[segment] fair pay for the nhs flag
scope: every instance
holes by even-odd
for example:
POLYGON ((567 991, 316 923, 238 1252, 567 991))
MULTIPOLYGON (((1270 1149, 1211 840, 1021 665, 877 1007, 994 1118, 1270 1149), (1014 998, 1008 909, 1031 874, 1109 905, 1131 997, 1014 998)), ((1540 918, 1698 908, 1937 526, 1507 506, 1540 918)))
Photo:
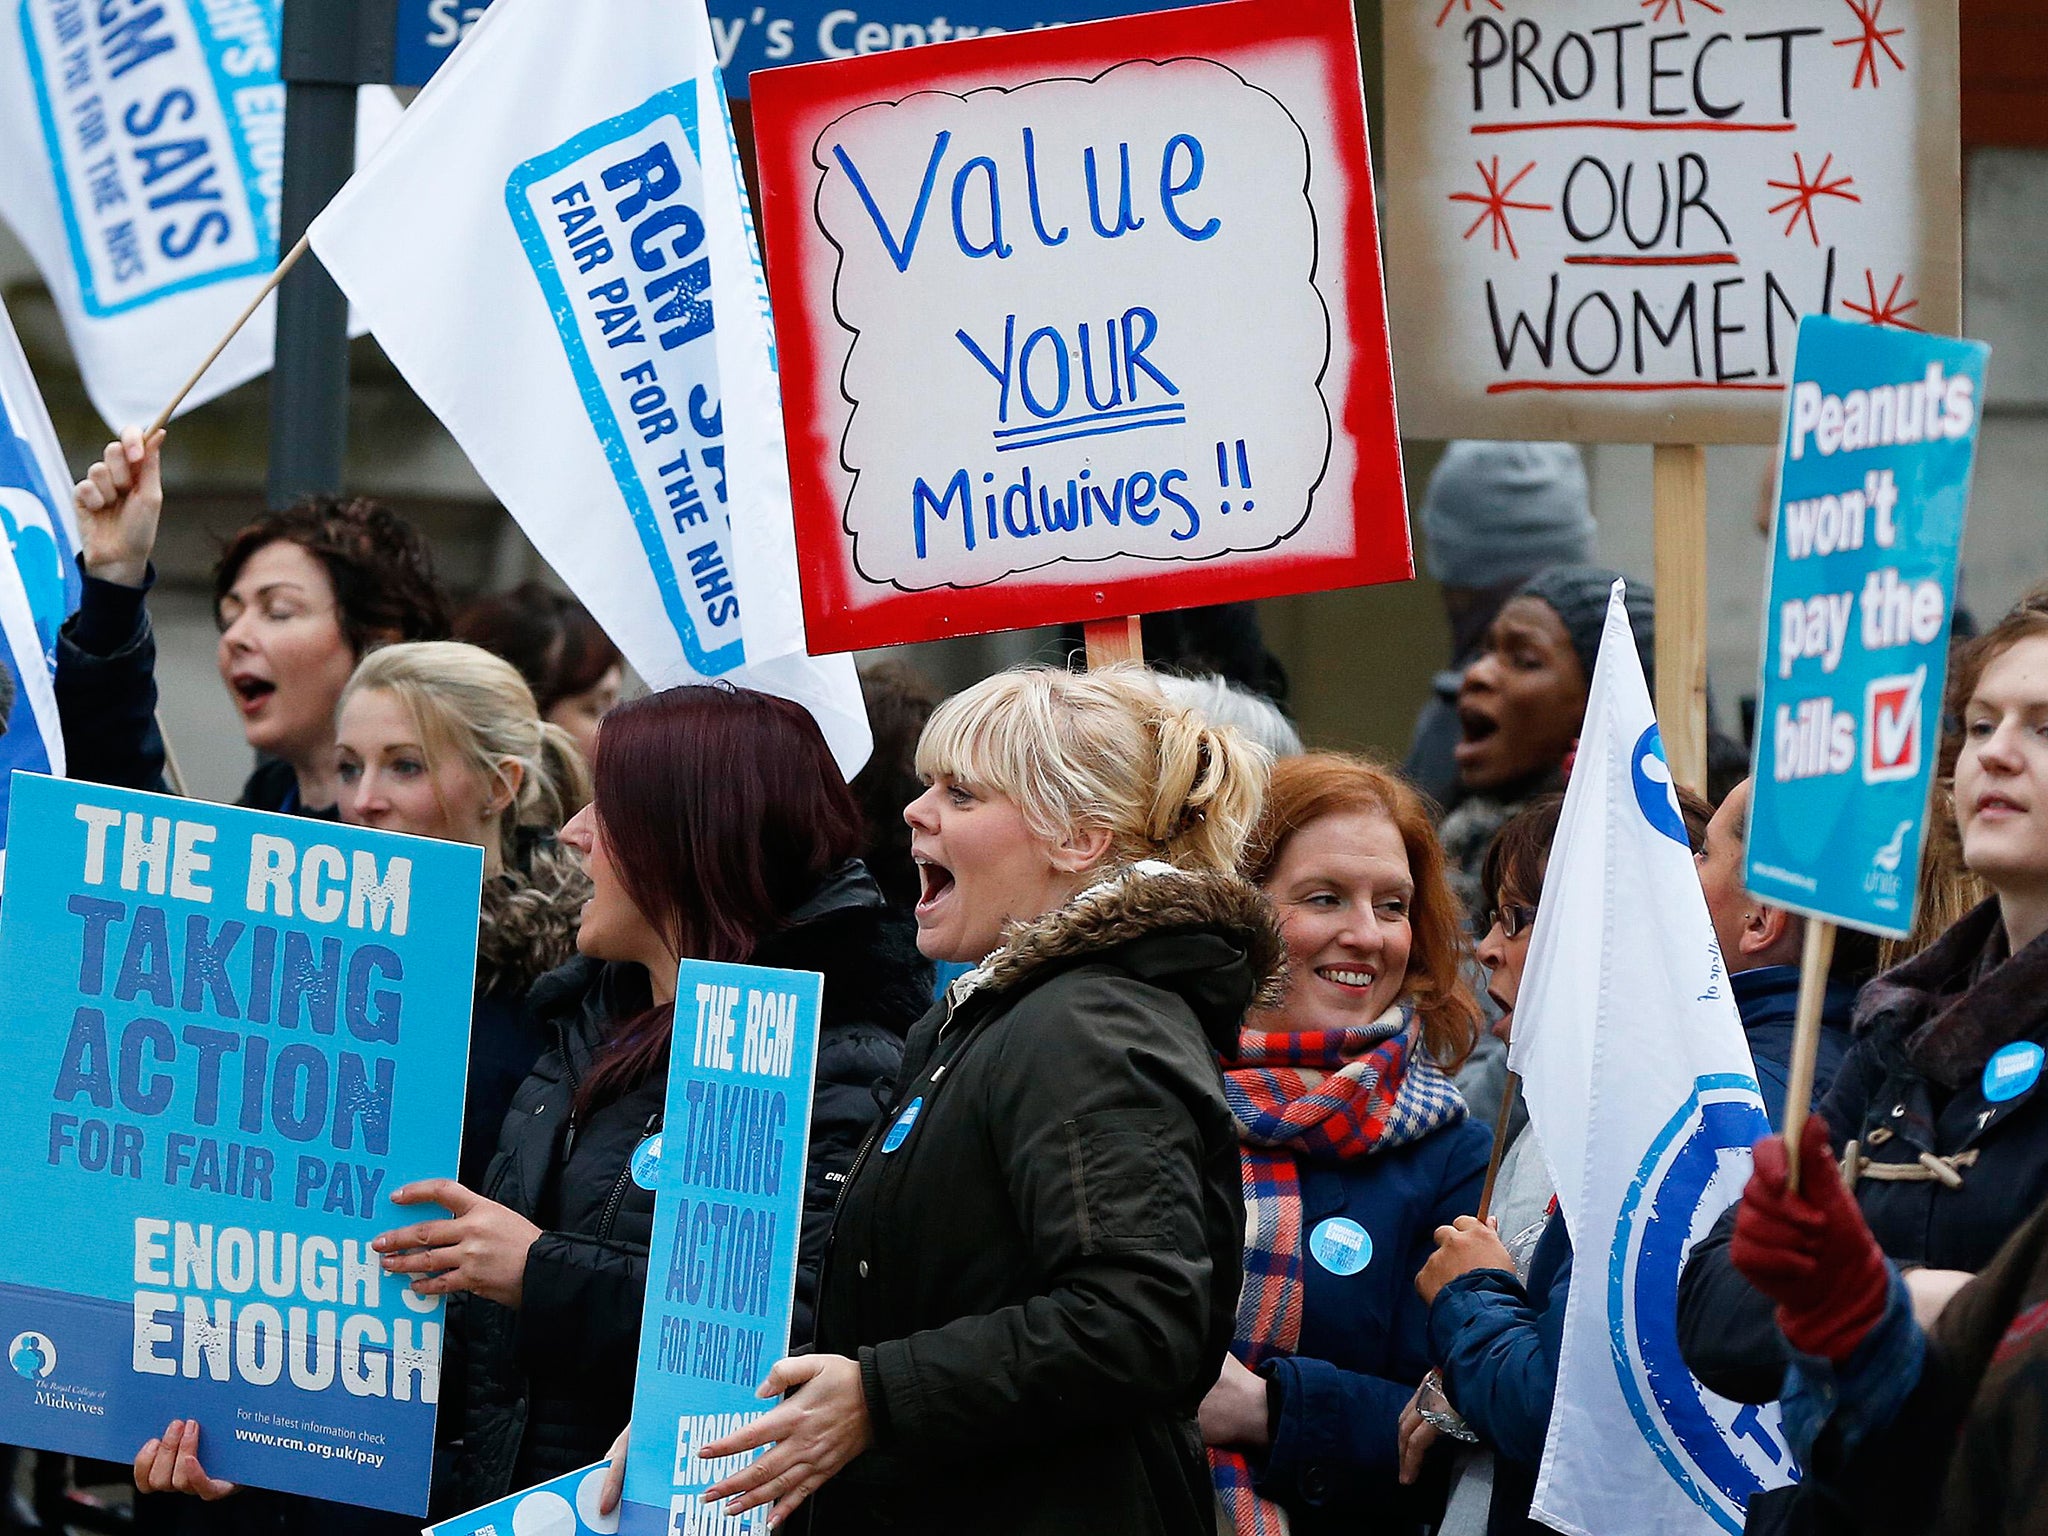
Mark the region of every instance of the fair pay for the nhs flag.
POLYGON ((1988 346, 1809 315, 1801 323, 1785 418, 1768 587, 1764 607, 1746 889, 1792 910, 1881 933, 1902 935, 1910 929, 1937 749, 1958 562, 1985 389, 1988 346))
POLYGON ((477 848, 22 774, 14 778, 4 904, 0 904, 0 1058, 0 1323, 0 1441, 124 1462, 176 1417, 199 1421, 203 1463, 214 1477, 411 1514, 426 1509, 444 1333, 443 1303, 382 1274, 370 1240, 435 1208, 397 1207, 390 1195, 408 1181, 456 1174, 471 1010, 482 852, 477 848))

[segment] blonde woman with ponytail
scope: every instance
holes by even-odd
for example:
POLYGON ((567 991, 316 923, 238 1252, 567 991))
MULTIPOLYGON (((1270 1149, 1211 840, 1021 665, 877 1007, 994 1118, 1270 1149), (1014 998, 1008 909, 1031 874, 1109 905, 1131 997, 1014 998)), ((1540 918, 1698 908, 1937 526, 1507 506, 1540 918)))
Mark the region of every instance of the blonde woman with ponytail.
POLYGON ((1262 749, 1168 701, 1149 672, 1124 666, 1083 674, 1035 668, 1000 673, 940 706, 917 752, 926 792, 905 811, 923 889, 915 914, 925 956, 974 965, 911 1033, 890 1104, 844 1183, 819 1289, 815 1351, 775 1365, 761 1395, 793 1394, 745 1429, 699 1450, 706 1458, 773 1446, 711 1490, 734 1510, 772 1504, 776 1523, 809 1499, 818 1531, 1213 1535, 1216 1506, 1194 1419, 1231 1340, 1244 1225, 1236 1137, 1216 1062, 1284 968, 1284 950, 1259 892, 1232 872, 1260 809, 1269 763, 1262 749))
POLYGON ((475 1189, 489 1161, 506 1108, 545 1043, 523 1017, 520 1004, 531 982, 573 956, 579 911, 591 890, 578 862, 554 843, 557 830, 590 799, 589 771, 569 732, 541 718, 528 685, 511 665, 479 647, 457 642, 413 642, 373 649, 358 665, 339 698, 336 772, 343 822, 482 847, 485 865, 468 1087, 460 1164, 460 1182, 475 1189))

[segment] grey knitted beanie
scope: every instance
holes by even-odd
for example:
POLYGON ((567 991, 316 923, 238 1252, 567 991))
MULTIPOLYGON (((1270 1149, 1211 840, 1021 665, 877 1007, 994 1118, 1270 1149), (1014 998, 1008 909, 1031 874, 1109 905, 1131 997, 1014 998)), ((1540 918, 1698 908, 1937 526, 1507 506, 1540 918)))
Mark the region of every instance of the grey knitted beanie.
POLYGON ((1501 586, 1556 564, 1583 564, 1594 559, 1595 525, 1590 512, 1587 478, 1578 447, 1567 443, 1461 441, 1451 443, 1431 476, 1420 514, 1429 573, 1445 585, 1482 589, 1501 586))
MULTIPOLYGON (((1611 587, 1622 573, 1594 565, 1555 566, 1528 580, 1515 595, 1537 597, 1553 609, 1561 619, 1589 682, 1592 677, 1605 624, 1611 587)), ((1627 578, 1626 611, 1645 676, 1654 695, 1655 683, 1654 648, 1654 592, 1650 581, 1627 578)))

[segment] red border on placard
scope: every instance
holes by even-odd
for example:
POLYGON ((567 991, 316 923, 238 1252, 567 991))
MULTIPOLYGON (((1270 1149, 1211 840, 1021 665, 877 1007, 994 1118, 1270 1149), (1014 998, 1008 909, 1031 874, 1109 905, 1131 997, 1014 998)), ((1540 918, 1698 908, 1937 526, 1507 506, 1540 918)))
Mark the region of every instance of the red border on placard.
MULTIPOLYGON (((1413 573, 1355 20, 1348 0, 1231 0, 1221 4, 927 46, 755 73, 752 101, 767 269, 774 306, 803 602, 810 650, 815 654, 1408 579, 1413 573), (831 122, 863 105, 895 102, 922 90, 953 93, 1030 83, 1050 70, 1092 77, 1123 61, 1209 58, 1260 84, 1256 51, 1280 42, 1315 44, 1326 62, 1328 134, 1340 146, 1344 240, 1326 246, 1324 260, 1342 260, 1351 362, 1346 379, 1323 381, 1334 428, 1354 449, 1351 554, 1301 557, 1280 549, 1223 555, 1201 565, 1162 564, 1158 573, 1091 581, 1077 564, 1055 581, 1033 573, 973 587, 908 592, 857 579, 838 495, 840 443, 852 408, 836 386, 844 339, 829 287, 805 282, 806 272, 837 272, 837 260, 812 211, 823 173, 811 156, 816 138, 831 122)), ((1315 492, 1318 504, 1348 489, 1327 480, 1315 492)))

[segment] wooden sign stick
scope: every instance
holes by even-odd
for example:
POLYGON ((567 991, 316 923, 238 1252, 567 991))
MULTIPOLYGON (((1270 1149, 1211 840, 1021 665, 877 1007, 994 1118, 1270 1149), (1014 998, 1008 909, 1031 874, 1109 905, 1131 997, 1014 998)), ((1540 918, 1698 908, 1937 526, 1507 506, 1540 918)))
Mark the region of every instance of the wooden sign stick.
POLYGON ((1086 661, 1089 668, 1093 669, 1121 662, 1143 663, 1142 623, 1137 615, 1122 618, 1087 622, 1083 625, 1086 661))
POLYGON ((181 387, 144 434, 144 441, 165 429, 175 412, 247 322, 309 248, 310 232, 287 253, 220 340, 181 387))
POLYGON ((1817 919, 1808 919, 1805 931, 1794 1034, 1781 1132, 1788 1149, 1788 1187, 1793 1194, 1799 1192, 1799 1148, 1813 1090, 1824 1000, 1836 939, 1836 924, 1817 919))
POLYGON ((1520 1083, 1519 1075, 1511 1071, 1506 1076, 1498 1113, 1494 1128, 1492 1151, 1476 1213, 1478 1219, 1483 1225, 1489 1219, 1493 1199, 1508 1139, 1508 1124, 1520 1083))
POLYGON ((1705 793, 1706 786, 1707 736, 1706 677, 1707 603, 1707 507, 1705 449, 1696 445, 1657 445, 1653 463, 1656 715, 1673 781, 1705 793))

